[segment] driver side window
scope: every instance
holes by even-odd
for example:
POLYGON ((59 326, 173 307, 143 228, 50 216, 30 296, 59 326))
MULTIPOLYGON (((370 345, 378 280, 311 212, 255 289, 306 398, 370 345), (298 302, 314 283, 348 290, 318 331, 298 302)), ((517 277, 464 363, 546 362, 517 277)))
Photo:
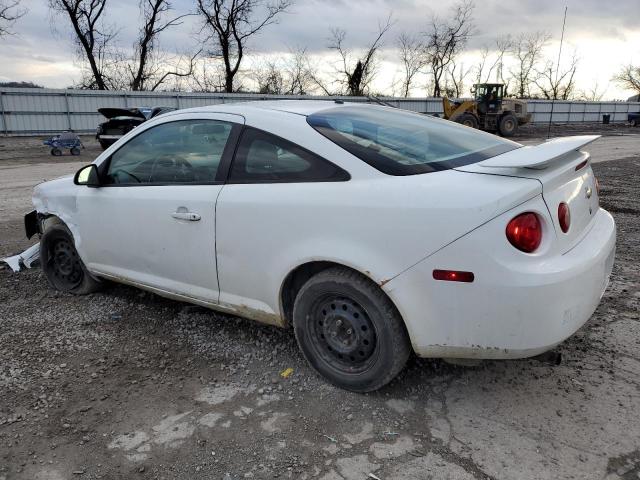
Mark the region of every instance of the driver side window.
POLYGON ((215 182, 218 169, 223 153, 232 129, 232 123, 212 120, 183 120, 158 125, 136 136, 116 151, 111 157, 106 175, 105 183, 122 185, 153 184, 199 184, 215 182))

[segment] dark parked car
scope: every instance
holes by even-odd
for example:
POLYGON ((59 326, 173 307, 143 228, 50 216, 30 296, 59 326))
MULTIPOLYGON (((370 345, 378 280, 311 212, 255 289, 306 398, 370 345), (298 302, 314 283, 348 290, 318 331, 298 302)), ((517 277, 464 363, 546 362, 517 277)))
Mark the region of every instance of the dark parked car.
POLYGON ((131 130, 145 121, 167 112, 175 110, 175 108, 167 107, 139 107, 135 108, 101 108, 97 111, 109 120, 98 125, 96 132, 96 138, 104 150, 114 143, 131 130))
POLYGON ((628 116, 628 122, 633 124, 635 127, 640 126, 640 112, 638 113, 629 113, 628 116))

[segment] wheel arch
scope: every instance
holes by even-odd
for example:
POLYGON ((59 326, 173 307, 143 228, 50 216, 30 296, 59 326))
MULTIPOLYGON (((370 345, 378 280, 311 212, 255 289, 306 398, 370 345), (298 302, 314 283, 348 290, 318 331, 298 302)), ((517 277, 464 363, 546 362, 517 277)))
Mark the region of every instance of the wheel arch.
POLYGON ((361 270, 350 265, 331 260, 314 260, 302 263, 290 270, 281 283, 279 298, 281 315, 285 326, 292 325, 293 307, 296 297, 302 286, 312 277, 322 271, 332 268, 342 268, 350 270, 369 280, 376 285, 383 294, 387 297, 398 313, 402 321, 406 332, 410 337, 410 331, 399 308, 394 300, 383 287, 389 280, 379 280, 368 270, 361 270))
POLYGON ((48 229, 55 225, 59 224, 64 225, 68 230, 68 226, 61 218, 54 214, 42 214, 38 213, 41 218, 40 224, 41 226, 41 235, 48 229))

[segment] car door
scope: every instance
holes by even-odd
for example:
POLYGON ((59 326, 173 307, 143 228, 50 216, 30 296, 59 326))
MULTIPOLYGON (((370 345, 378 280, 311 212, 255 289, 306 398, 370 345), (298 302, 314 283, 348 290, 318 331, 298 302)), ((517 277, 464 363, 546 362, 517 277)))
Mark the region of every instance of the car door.
POLYGON ((317 229, 304 226, 314 222, 318 207, 318 199, 323 199, 322 203, 334 203, 342 197, 349 174, 331 162, 285 139, 251 127, 245 127, 230 170, 228 181, 217 200, 217 250, 220 287, 220 305, 240 311, 244 315, 268 323, 279 323, 278 293, 283 279, 282 270, 287 268, 287 258, 311 243, 324 241, 322 235, 313 235, 317 229))
POLYGON ((121 146, 99 167, 102 187, 96 188, 82 188, 76 198, 79 237, 76 241, 81 256, 89 270, 101 275, 211 303, 217 303, 219 293, 215 249, 215 207, 243 121, 242 116, 221 114, 204 114, 198 118, 188 118, 178 115, 146 128, 121 146))

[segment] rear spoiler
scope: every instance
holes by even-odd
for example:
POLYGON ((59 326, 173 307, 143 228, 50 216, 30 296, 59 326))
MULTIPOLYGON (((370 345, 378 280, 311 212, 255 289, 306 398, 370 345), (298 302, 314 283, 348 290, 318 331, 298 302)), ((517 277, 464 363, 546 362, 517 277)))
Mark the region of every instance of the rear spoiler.
POLYGON ((582 136, 573 136, 556 138, 536 146, 525 146, 491 158, 478 163, 479 166, 490 168, 545 168, 547 164, 573 151, 576 151, 598 139, 601 135, 584 135, 582 136))

